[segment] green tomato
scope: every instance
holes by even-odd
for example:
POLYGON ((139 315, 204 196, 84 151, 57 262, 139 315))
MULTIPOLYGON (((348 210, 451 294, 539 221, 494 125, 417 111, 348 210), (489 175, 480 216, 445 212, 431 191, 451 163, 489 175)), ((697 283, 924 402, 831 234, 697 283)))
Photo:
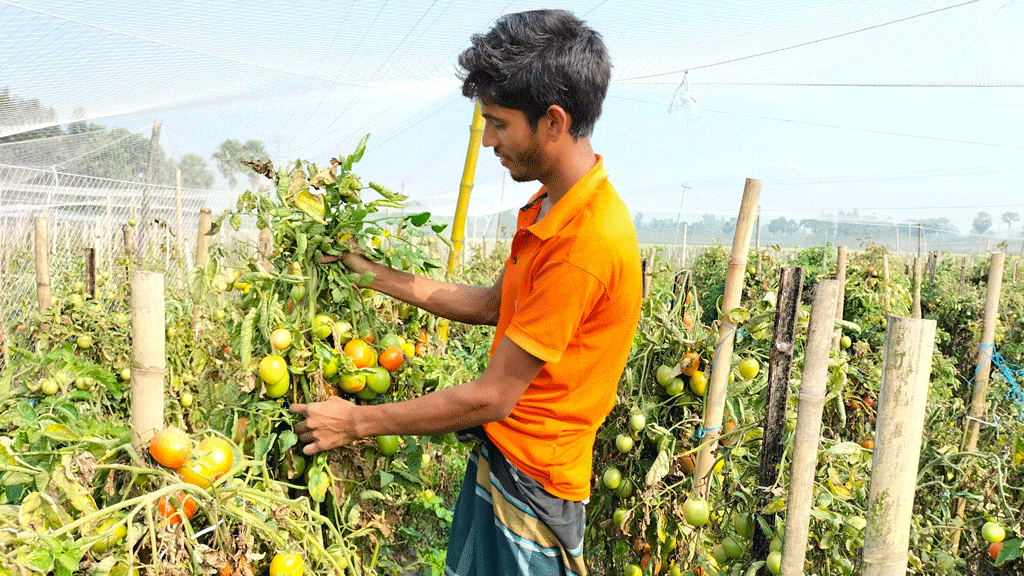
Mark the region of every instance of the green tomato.
POLYGON ((52 378, 46 378, 41 382, 40 387, 43 393, 49 396, 54 396, 59 392, 60 386, 56 380, 52 378))
POLYGON ((685 522, 697 527, 702 526, 708 522, 710 515, 710 510, 707 502, 701 498, 689 497, 683 504, 683 511, 685 522))
POLYGON ((390 456, 395 454, 399 451, 401 440, 400 436, 394 435, 383 435, 375 437, 379 452, 383 455, 390 456))
POLYGON ((76 342, 77 346, 81 349, 90 349, 93 345, 93 337, 88 334, 82 334, 77 337, 76 342))
POLYGON ((623 434, 619 434, 616 438, 616 446, 620 453, 627 453, 631 451, 634 445, 634 439, 628 435, 623 434))
POLYGON ((644 429, 646 425, 646 416, 642 413, 633 413, 629 418, 629 425, 631 429, 638 432, 644 429))
POLYGON ((982 536, 987 542, 992 543, 1001 542, 1005 537, 1005 529, 1000 525, 994 522, 988 521, 982 526, 982 536))
POLYGON ((185 391, 180 394, 179 401, 182 407, 187 408, 191 406, 193 402, 193 396, 189 391, 185 391))
POLYGON ((605 486, 610 489, 613 490, 617 489, 620 485, 622 481, 621 473, 614 466, 606 470, 603 475, 602 480, 605 486))

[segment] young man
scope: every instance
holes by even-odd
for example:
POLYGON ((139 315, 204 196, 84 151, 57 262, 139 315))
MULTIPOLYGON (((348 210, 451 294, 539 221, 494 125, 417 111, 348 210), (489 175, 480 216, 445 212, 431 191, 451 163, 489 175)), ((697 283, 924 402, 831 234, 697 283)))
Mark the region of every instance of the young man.
POLYGON ((585 574, 582 545, 596 431, 614 405, 616 390, 632 344, 641 306, 640 256, 632 218, 607 179, 601 157, 594 154, 589 140, 610 80, 610 61, 600 36, 565 11, 534 11, 503 16, 486 35, 473 35, 472 46, 460 56, 464 95, 479 100, 485 121, 483 140, 517 181, 538 180, 543 186, 520 211, 511 253, 495 285, 488 287, 454 285, 398 271, 350 253, 342 260, 353 272, 373 272, 371 288, 453 321, 496 326, 489 364, 478 379, 402 402, 360 407, 334 396, 321 404, 292 405, 291 410, 304 418, 294 427, 309 454, 346 444, 360 437, 386 434, 429 435, 458 431, 477 440, 455 511, 445 573, 457 576, 519 574, 585 574))

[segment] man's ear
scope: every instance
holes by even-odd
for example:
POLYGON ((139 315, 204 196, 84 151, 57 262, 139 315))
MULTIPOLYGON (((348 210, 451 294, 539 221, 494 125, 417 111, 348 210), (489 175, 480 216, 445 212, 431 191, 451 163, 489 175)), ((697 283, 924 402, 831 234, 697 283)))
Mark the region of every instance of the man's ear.
POLYGON ((569 135, 569 131, 571 126, 571 117, 563 108, 557 105, 550 105, 547 110, 545 116, 541 118, 540 122, 544 124, 547 132, 548 138, 553 141, 569 135))

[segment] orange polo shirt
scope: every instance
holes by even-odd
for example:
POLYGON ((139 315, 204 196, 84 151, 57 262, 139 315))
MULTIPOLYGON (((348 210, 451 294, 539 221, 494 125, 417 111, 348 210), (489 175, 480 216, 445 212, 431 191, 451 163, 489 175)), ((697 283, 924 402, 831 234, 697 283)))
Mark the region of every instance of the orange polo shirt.
POLYGON ((548 492, 565 500, 582 501, 589 497, 595 434, 614 405, 618 382, 625 367, 639 319, 642 296, 641 264, 637 236, 628 210, 613 188, 598 154, 596 166, 561 198, 543 219, 536 221, 545 192, 543 186, 519 212, 517 229, 505 267, 500 315, 490 353, 505 336, 546 364, 516 404, 508 418, 484 425, 489 437, 513 465, 542 484, 548 492))

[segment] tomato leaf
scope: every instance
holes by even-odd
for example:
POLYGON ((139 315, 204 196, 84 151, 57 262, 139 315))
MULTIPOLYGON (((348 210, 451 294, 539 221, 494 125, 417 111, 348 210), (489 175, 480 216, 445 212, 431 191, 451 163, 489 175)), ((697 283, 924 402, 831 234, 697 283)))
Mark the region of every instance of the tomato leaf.
POLYGON ((63 442, 74 442, 79 440, 80 436, 73 431, 66 425, 58 423, 51 423, 43 429, 43 435, 51 439, 63 442))
POLYGON ((431 214, 428 212, 424 212, 422 213, 410 216, 409 220, 413 225, 418 227, 422 226, 428 222, 431 214))
POLYGON ((266 436, 261 436, 256 439, 254 443, 254 460, 261 460, 265 461, 266 457, 276 438, 276 434, 272 433, 266 436))
POLYGON ((1022 541, 1018 539, 1005 540, 1003 547, 1000 551, 993 565, 996 567, 1000 567, 1006 562, 1018 559, 1022 556, 1022 541))

